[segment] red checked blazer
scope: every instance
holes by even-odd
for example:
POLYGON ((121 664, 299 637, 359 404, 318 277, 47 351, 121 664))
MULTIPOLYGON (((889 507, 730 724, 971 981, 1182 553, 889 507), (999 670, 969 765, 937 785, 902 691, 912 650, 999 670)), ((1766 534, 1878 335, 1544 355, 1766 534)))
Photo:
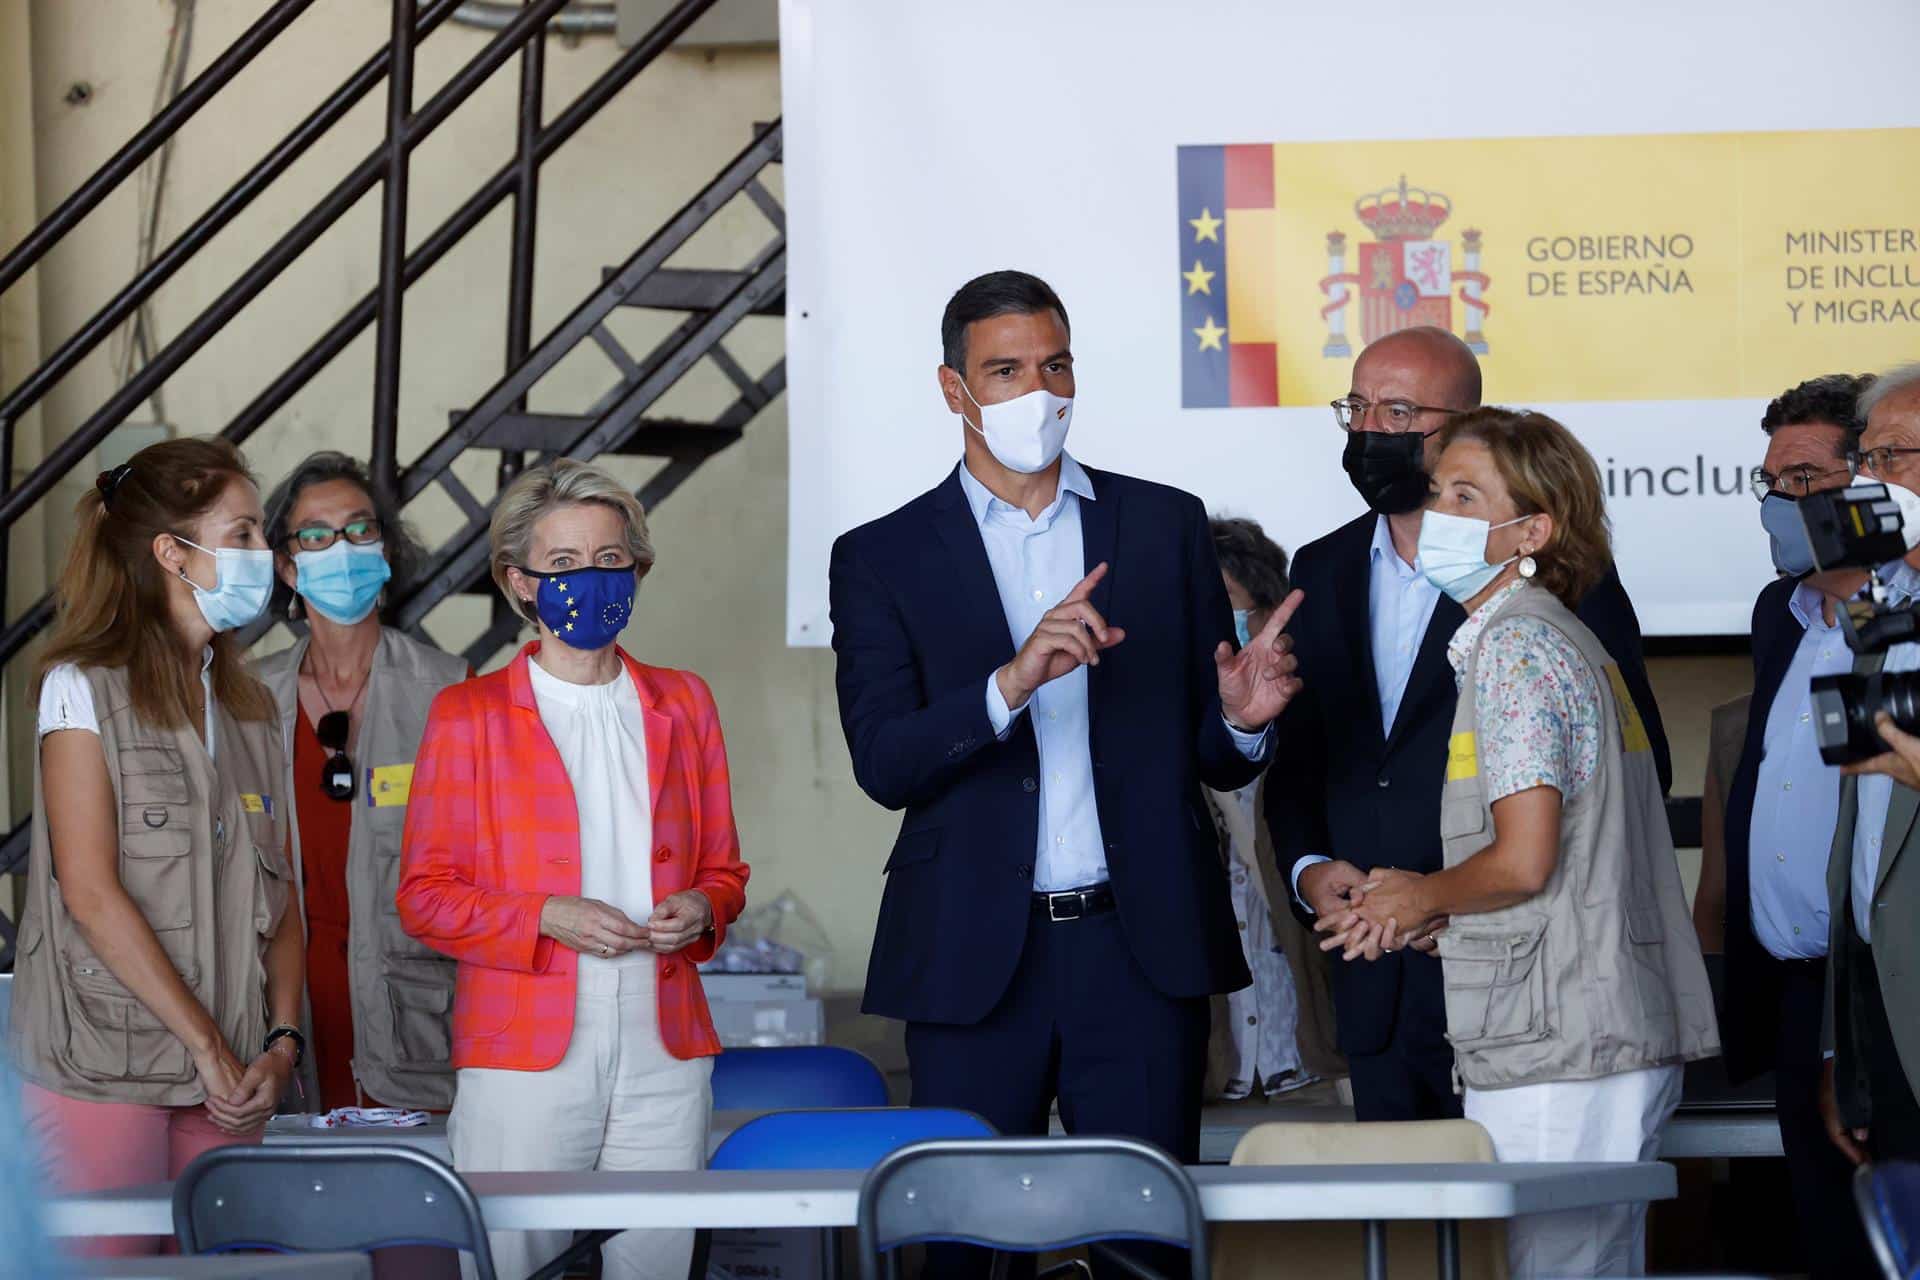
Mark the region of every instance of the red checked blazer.
MULTIPOLYGON (((537 640, 499 671, 444 689, 432 705, 411 784, 397 896, 399 915, 409 935, 459 960, 453 1013, 453 1066, 543 1070, 560 1062, 572 1037, 577 954, 538 933, 545 899, 582 892, 578 816, 571 782, 538 711, 527 668, 537 640)), ((654 900, 688 889, 701 890, 712 902, 714 933, 675 955, 657 958, 659 1027, 667 1050, 683 1060, 721 1051, 695 965, 710 956, 743 907, 748 868, 740 859, 723 737, 711 691, 692 673, 645 667, 620 650, 643 707, 652 808, 653 848, 632 853, 651 858, 654 900)))

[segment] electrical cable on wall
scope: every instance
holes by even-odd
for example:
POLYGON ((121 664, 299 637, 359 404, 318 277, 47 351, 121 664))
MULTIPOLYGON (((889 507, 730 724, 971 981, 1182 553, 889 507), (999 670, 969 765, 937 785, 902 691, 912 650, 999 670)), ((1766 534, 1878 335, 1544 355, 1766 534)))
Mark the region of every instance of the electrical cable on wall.
MULTIPOLYGON (((178 135, 170 135, 142 169, 138 194, 138 232, 135 267, 136 276, 150 266, 156 252, 171 160, 178 135)), ((175 15, 157 83, 151 113, 155 118, 180 94, 186 83, 190 65, 197 0, 173 0, 175 15)), ((136 310, 123 331, 118 369, 118 384, 124 387, 150 360, 160 345, 153 299, 150 295, 136 310)), ((167 422, 163 386, 156 386, 149 400, 157 421, 167 422)))

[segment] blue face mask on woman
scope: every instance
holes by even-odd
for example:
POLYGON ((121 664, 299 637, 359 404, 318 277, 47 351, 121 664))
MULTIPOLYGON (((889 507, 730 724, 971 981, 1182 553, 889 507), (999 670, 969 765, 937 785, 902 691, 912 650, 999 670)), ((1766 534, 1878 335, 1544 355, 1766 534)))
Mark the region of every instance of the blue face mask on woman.
POLYGON ((1429 581, 1455 601, 1464 605, 1485 589, 1514 558, 1492 564, 1485 559, 1490 532, 1532 518, 1525 515, 1495 526, 1482 519, 1458 516, 1430 510, 1423 517, 1418 543, 1418 554, 1423 572, 1429 581))
POLYGON ((392 573, 381 542, 355 545, 342 538, 320 551, 299 552, 293 557, 296 571, 295 591, 319 614, 342 627, 357 624, 371 613, 392 573))
POLYGON ((613 643, 630 618, 637 584, 634 565, 615 567, 597 567, 548 572, 521 569, 522 574, 540 581, 534 604, 539 618, 556 637, 571 648, 592 651, 613 643))
POLYGON ((207 553, 215 559, 216 583, 212 589, 203 588, 181 569, 178 575, 192 587, 197 605, 206 621, 217 634, 247 626, 259 618, 266 608, 274 582, 273 553, 265 549, 235 548, 208 548, 175 534, 176 541, 207 553))

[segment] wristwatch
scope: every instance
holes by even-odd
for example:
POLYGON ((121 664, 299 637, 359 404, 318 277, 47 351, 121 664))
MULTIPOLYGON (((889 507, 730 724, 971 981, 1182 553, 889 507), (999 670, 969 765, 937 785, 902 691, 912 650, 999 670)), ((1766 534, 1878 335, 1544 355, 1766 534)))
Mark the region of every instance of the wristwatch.
POLYGON ((283 1024, 276 1026, 269 1031, 263 1043, 262 1050, 263 1054, 271 1050, 275 1043, 282 1039, 289 1039, 294 1043, 295 1053, 292 1066, 297 1070, 304 1062, 306 1043, 302 1032, 295 1026, 283 1024))

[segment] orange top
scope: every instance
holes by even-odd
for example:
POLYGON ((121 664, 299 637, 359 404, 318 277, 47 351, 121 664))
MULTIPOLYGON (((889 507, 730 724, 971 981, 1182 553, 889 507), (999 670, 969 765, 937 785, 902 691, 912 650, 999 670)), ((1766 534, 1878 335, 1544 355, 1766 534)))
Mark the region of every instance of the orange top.
POLYGON ((318 1079, 321 1098, 308 1100, 309 1109, 327 1110, 360 1103, 351 1064, 355 1041, 348 957, 350 918, 346 871, 353 805, 329 798, 321 788, 321 774, 330 753, 322 746, 303 706, 294 735, 293 776, 307 928, 306 971, 313 1041, 308 1047, 318 1079))
MULTIPOLYGON (((539 713, 527 668, 536 640, 502 670, 447 688, 435 698, 415 767, 403 840, 398 905, 403 925, 415 938, 459 960, 453 1019, 453 1065, 542 1071, 560 1062, 570 1041, 575 1003, 576 956, 539 933, 540 912, 548 896, 581 893, 580 838, 572 785, 539 713)), ((695 964, 709 957, 743 907, 748 868, 740 859, 723 737, 711 692, 698 675, 640 665, 620 650, 643 704, 654 845, 628 854, 650 859, 655 902, 686 889, 700 890, 711 901, 714 932, 675 955, 656 957, 660 1030, 666 1049, 683 1060, 720 1052, 695 964)))

